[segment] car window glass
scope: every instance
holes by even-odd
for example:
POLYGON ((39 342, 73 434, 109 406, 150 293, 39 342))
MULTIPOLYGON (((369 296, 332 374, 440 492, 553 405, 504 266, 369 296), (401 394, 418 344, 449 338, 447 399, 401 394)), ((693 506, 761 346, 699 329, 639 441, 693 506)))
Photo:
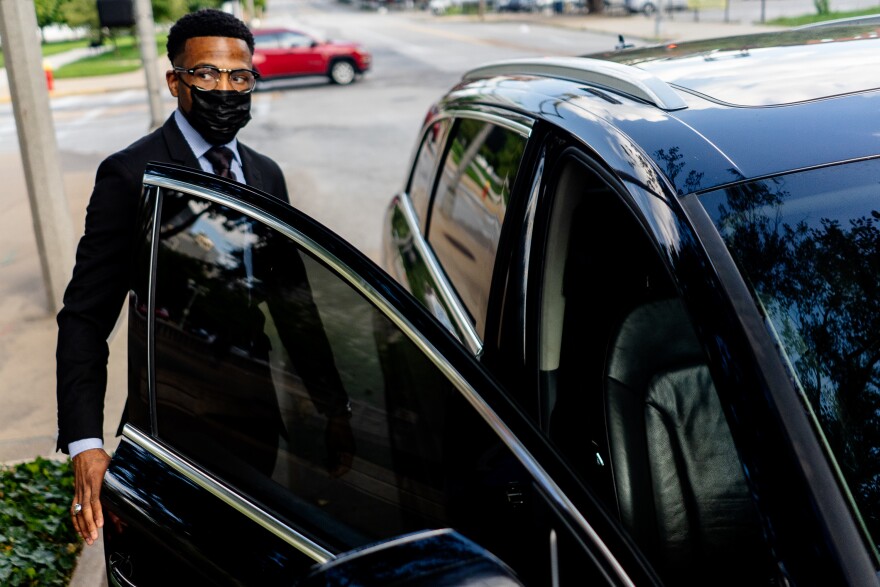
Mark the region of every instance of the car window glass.
POLYGON ((442 119, 433 122, 426 132, 418 152, 407 191, 409 195, 420 222, 424 222, 427 217, 427 209, 434 184, 435 172, 441 152, 442 142, 449 124, 449 119, 442 119))
POLYGON ((278 35, 272 34, 255 35, 254 40, 255 48, 266 49, 276 49, 281 47, 278 35))
POLYGON ((700 198, 771 323, 771 333, 784 353, 802 394, 809 404, 875 544, 880 543, 880 419, 878 415, 880 384, 880 356, 877 339, 880 326, 880 207, 877 184, 880 161, 870 160, 767 179, 704 195, 700 198))
POLYGON ((512 131, 483 121, 465 118, 459 120, 453 132, 432 206, 428 239, 440 262, 473 319, 477 332, 482 335, 484 331, 489 292, 502 224, 527 138, 512 131))
POLYGON ((312 43, 312 39, 305 35, 299 33, 289 32, 284 32, 281 38, 281 46, 285 48, 299 48, 310 47, 312 43))
POLYGON ((725 568, 725 584, 769 584, 773 572, 757 514, 709 368, 709 363, 687 311, 643 227, 617 194, 599 175, 577 159, 569 159, 552 183, 552 206, 545 223, 546 243, 539 264, 541 276, 539 366, 541 386, 541 426, 575 471, 620 521, 668 585, 700 585, 720 568, 725 568))
POLYGON ((445 376, 397 326, 345 282, 284 235, 247 216, 219 204, 172 193, 163 197, 155 280, 155 348, 158 437, 218 477, 260 501, 319 543, 345 550, 420 529, 452 526, 493 552, 524 575, 541 575, 536 584, 545 583, 549 532, 543 502, 522 465, 445 376))

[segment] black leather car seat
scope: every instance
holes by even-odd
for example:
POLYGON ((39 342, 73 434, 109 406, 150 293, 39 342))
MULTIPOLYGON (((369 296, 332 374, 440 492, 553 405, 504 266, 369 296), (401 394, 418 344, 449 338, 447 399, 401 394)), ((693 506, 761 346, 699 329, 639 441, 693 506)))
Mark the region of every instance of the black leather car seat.
POLYGON ((757 517, 729 429, 706 364, 705 356, 681 302, 675 298, 642 304, 626 315, 611 339, 605 375, 606 421, 615 493, 622 522, 668 585, 701 584, 768 584, 765 550, 757 517))

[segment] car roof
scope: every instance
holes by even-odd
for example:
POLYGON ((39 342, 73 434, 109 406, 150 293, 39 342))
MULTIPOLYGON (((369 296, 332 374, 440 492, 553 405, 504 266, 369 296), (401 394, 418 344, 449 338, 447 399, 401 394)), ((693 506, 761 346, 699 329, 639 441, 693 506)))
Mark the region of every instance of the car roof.
POLYGON ((742 106, 768 106, 788 104, 871 90, 880 88, 880 69, 877 57, 880 52, 880 25, 861 20, 807 27, 781 32, 741 36, 676 44, 672 43, 650 48, 601 54, 600 58, 637 67, 654 75, 672 85, 726 104, 742 106))
POLYGON ((865 66, 866 52, 880 50, 876 25, 847 25, 843 27, 829 26, 595 54, 587 58, 536 59, 500 62, 471 70, 439 105, 440 111, 481 105, 518 111, 562 128, 587 143, 602 156, 615 157, 612 134, 631 142, 656 163, 679 194, 702 192, 754 178, 771 176, 795 170, 878 156, 880 96, 877 67, 865 66), (792 88, 768 78, 761 68, 783 71, 786 67, 795 71, 789 77, 792 88), (812 67, 817 62, 841 65, 837 67, 812 67), (736 57, 740 51, 748 51, 750 56, 736 57), (861 64, 852 69, 849 60, 861 64), (737 64, 727 68, 725 61, 737 64))

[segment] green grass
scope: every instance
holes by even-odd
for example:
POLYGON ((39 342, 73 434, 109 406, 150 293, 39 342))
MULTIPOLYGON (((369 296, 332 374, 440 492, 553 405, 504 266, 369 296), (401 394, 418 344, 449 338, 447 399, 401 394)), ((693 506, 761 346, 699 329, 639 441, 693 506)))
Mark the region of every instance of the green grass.
MULTIPOLYGON (((87 39, 82 39, 80 40, 66 41, 42 44, 41 48, 43 57, 60 53, 72 49, 84 47, 88 46, 90 41, 87 39)), ((2 49, 0 49, 0 68, 5 67, 5 61, 2 49)))
POLYGON ((44 57, 75 49, 88 47, 91 39, 78 39, 80 40, 63 41, 44 44, 42 46, 42 53, 44 57))
POLYGON ((73 493, 73 474, 69 461, 55 461, 38 458, 12 467, 0 467, 0 585, 12 587, 23 586, 68 586, 82 544, 71 524, 68 511, 73 493))
MULTIPOLYGON (((141 68, 140 52, 135 37, 128 36, 116 38, 115 47, 101 54, 88 57, 61 67, 53 72, 56 79, 109 75, 133 71, 141 68)), ((157 38, 157 50, 160 58, 165 54, 166 35, 162 35, 157 38)))
POLYGON ((794 27, 837 19, 880 14, 880 6, 871 8, 853 11, 839 12, 830 12, 824 15, 816 14, 810 14, 794 17, 783 17, 767 21, 769 25, 794 27))

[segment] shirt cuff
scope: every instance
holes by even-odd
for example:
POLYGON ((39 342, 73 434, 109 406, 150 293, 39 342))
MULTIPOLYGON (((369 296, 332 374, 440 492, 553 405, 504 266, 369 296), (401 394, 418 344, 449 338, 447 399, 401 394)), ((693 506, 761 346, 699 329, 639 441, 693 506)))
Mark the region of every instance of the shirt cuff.
POLYGON ((68 444, 68 450, 70 458, 74 457, 78 454, 91 449, 103 449, 103 441, 99 438, 87 438, 81 440, 75 441, 68 444))

